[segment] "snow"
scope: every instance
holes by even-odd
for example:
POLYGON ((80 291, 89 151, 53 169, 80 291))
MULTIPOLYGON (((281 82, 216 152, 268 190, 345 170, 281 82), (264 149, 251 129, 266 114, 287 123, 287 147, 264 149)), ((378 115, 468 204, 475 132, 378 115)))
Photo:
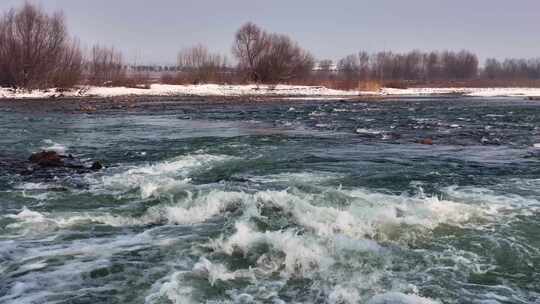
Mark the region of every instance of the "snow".
POLYGON ((302 86, 280 85, 273 86, 265 85, 219 85, 215 84, 193 85, 173 85, 153 84, 149 89, 119 88, 112 88, 92 87, 85 93, 89 95, 104 96, 135 95, 177 96, 278 96, 345 96, 358 95, 359 92, 334 90, 319 86, 302 86))
MULTIPOLYGON (((153 84, 148 89, 142 88, 114 87, 82 87, 78 89, 62 93, 63 96, 70 97, 82 96, 93 97, 139 96, 283 96, 296 96, 300 97, 313 96, 355 96, 360 93, 356 91, 348 91, 334 90, 319 86, 303 86, 281 85, 272 86, 266 85, 220 85, 214 84, 192 85, 175 85, 153 84)), ((61 96, 57 89, 25 91, 0 88, 0 98, 48 98, 61 96)))
POLYGON ((477 89, 473 92, 468 94, 469 96, 488 97, 495 97, 499 96, 512 97, 524 97, 522 96, 531 97, 540 97, 540 88, 494 88, 490 89, 477 89))
POLYGON ((405 95, 414 96, 438 95, 459 94, 474 97, 540 97, 540 88, 413 88, 403 89, 383 88, 380 93, 382 95, 398 95, 407 96, 405 95))
POLYGON ((56 89, 46 90, 33 90, 29 91, 23 90, 15 90, 8 88, 4 88, 0 87, 0 98, 18 98, 22 99, 29 98, 49 98, 54 97, 59 95, 56 89))
POLYGON ((254 96, 287 97, 293 99, 327 99, 365 95, 390 96, 423 96, 453 94, 475 97, 540 97, 540 88, 416 88, 402 89, 384 88, 379 91, 372 92, 366 91, 347 91, 330 89, 320 86, 266 85, 223 85, 213 84, 191 85, 176 85, 154 84, 147 88, 109 87, 82 87, 61 93, 55 89, 26 91, 9 89, 0 87, 0 98, 48 98, 64 96, 69 97, 106 97, 129 96, 254 96))

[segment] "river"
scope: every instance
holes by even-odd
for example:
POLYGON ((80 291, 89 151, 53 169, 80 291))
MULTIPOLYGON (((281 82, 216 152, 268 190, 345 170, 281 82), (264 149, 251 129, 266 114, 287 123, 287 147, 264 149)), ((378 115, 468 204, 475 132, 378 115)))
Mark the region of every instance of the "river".
POLYGON ((91 114, 0 110, 1 157, 24 160, 37 150, 55 150, 85 160, 101 160, 107 168, 97 172, 76 173, 47 177, 17 174, 5 168, 0 176, 0 303, 457 303, 540 303, 540 102, 506 98, 397 98, 376 102, 301 101, 252 104, 190 104, 149 111, 106 111, 91 114))

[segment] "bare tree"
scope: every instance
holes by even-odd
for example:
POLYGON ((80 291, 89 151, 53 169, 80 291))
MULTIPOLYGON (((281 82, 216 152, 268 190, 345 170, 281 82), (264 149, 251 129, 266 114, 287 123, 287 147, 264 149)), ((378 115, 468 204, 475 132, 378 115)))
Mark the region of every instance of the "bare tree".
POLYGON ((325 60, 321 60, 318 62, 316 72, 317 70, 316 77, 320 80, 328 80, 334 76, 334 64, 332 60, 328 59, 323 59, 325 60))
POLYGON ((68 88, 74 85, 79 83, 81 79, 83 71, 83 66, 84 62, 82 53, 80 49, 79 43, 76 39, 65 46, 62 51, 59 64, 57 64, 55 72, 51 74, 52 82, 53 86, 60 88, 68 88))
POLYGON ((476 55, 468 51, 463 50, 457 53, 456 52, 448 51, 443 52, 441 57, 443 74, 446 79, 455 80, 463 80, 472 78, 478 75, 478 60, 476 55))
POLYGON ((324 59, 319 61, 318 66, 319 70, 325 72, 330 72, 333 68, 333 61, 330 59, 324 59))
POLYGON ((418 80, 423 78, 423 57, 422 53, 418 50, 414 50, 410 52, 403 55, 403 72, 402 77, 406 80, 418 80))
POLYGON ((268 39, 269 43, 267 48, 260 59, 255 69, 260 81, 273 83, 278 82, 288 82, 297 79, 306 78, 312 70, 314 65, 314 59, 311 54, 301 48, 287 36, 278 34, 271 34, 268 39))
POLYGON ((425 69, 424 71, 425 79, 431 81, 436 80, 440 78, 442 69, 441 65, 440 56, 438 52, 434 52, 426 53, 424 56, 424 65, 425 69))
POLYGON ((245 71, 248 79, 254 81, 260 81, 260 75, 258 75, 257 67, 262 57, 269 46, 269 40, 266 33, 256 25, 254 23, 248 22, 241 27, 236 33, 232 51, 234 56, 237 58, 240 69, 245 71))
POLYGON ((478 60, 475 54, 468 51, 462 51, 458 52, 446 51, 441 53, 437 52, 422 52, 418 50, 414 50, 406 53, 395 53, 388 51, 380 52, 373 54, 362 52, 344 57, 338 63, 339 78, 349 83, 356 81, 364 82, 372 80, 375 80, 382 84, 388 84, 404 86, 409 82, 441 80, 467 80, 478 76, 478 60))
POLYGON ((63 86, 70 86, 76 83, 80 75, 80 67, 74 66, 80 63, 79 59, 81 54, 78 44, 69 38, 62 13, 58 12, 51 15, 46 14, 42 9, 29 3, 25 3, 21 8, 9 10, 0 20, 0 85, 11 86, 17 86, 27 88, 41 88, 56 85, 61 77, 63 86), (57 74, 70 70, 72 80, 57 74))
POLYGON ((246 72, 247 79, 257 82, 287 82, 306 77, 311 73, 315 62, 313 56, 285 35, 277 34, 268 34, 252 23, 247 23, 238 30, 233 47, 233 53, 238 60, 240 69, 246 72))
POLYGON ((501 62, 498 59, 488 58, 484 64, 483 77, 492 80, 536 80, 540 79, 540 58, 534 59, 522 59, 510 58, 506 59, 501 62))
POLYGON ((205 46, 200 44, 193 47, 180 51, 178 55, 177 68, 181 74, 186 76, 189 82, 196 83, 203 82, 220 81, 227 66, 227 57, 209 52, 205 46))
POLYGON ((369 54, 365 51, 360 51, 358 54, 358 64, 359 71, 358 69, 360 79, 365 81, 369 79, 370 75, 370 58, 369 54))
POLYGON ((347 56, 343 58, 338 61, 338 69, 341 76, 343 78, 346 80, 358 80, 359 76, 360 68, 360 64, 357 56, 353 54, 347 56))
POLYGON ((126 77, 126 69, 124 65, 122 53, 114 49, 114 47, 105 47, 98 45, 94 45, 91 50, 89 56, 86 66, 87 70, 87 78, 89 83, 95 85, 112 85, 116 83, 124 82, 126 77))

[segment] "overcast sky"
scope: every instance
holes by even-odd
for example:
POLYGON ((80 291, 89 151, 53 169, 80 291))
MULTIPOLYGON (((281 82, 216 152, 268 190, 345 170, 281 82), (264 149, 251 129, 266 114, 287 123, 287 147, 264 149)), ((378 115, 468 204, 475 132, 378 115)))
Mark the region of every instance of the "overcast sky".
MULTIPOLYGON (((487 57, 540 57, 540 0, 379 0, 375 1, 359 0, 270 0, 264 1, 250 0, 31 0, 48 10, 64 10, 71 33, 79 37, 85 46, 97 42, 115 46, 124 51, 127 60, 142 63, 173 63, 178 50, 201 42, 213 50, 229 54, 234 33, 239 26, 248 21, 252 21, 270 31, 287 33, 309 50, 318 58, 336 59, 362 49, 369 51, 386 50, 404 51, 417 48, 422 50, 467 49, 474 51, 483 59, 487 57)), ((24 0, 0 0, 0 10, 21 5, 24 0)))

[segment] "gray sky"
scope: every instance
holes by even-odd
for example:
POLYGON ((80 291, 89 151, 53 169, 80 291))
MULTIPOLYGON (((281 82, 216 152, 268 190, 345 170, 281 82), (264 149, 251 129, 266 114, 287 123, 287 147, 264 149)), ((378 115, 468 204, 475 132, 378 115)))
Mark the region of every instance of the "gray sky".
MULTIPOLYGON (((127 60, 142 63, 173 63, 178 50, 201 42, 212 50, 226 53, 230 52, 234 32, 243 22, 252 21, 270 31, 287 33, 318 58, 336 59, 362 49, 369 51, 386 50, 404 51, 417 48, 422 50, 467 49, 474 51, 483 59, 487 57, 540 57, 540 0, 379 0, 375 1, 359 0, 266 0, 71 0, 31 0, 49 10, 62 9, 65 13, 72 34, 77 35, 85 46, 97 42, 114 46, 124 51, 127 60)), ((0 10, 21 5, 24 0, 0 0, 0 10)))

